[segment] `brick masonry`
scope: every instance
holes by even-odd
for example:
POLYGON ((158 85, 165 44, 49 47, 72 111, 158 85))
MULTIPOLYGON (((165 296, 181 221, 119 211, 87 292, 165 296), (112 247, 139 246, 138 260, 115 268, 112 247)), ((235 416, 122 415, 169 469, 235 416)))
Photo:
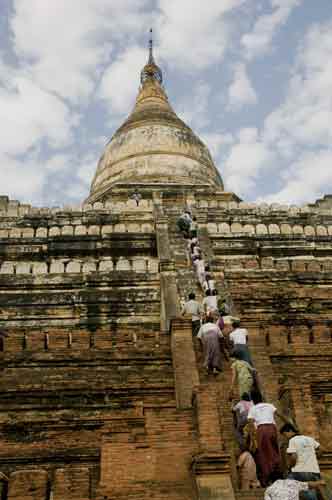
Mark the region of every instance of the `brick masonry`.
POLYGON ((191 337, 190 321, 178 317, 180 302, 192 289, 201 294, 186 258, 186 243, 175 230, 175 219, 186 205, 197 214, 202 247, 221 290, 226 294, 249 331, 252 354, 261 376, 265 396, 293 417, 303 431, 317 437, 326 446, 320 464, 325 475, 332 471, 332 222, 332 210, 328 198, 306 207, 267 206, 239 203, 234 195, 206 187, 142 187, 143 199, 138 207, 129 199, 131 186, 115 188, 112 200, 68 209, 38 209, 1 197, 0 202, 0 470, 9 475, 7 498, 11 500, 108 500, 117 498, 144 499, 211 499, 262 498, 262 491, 238 492, 228 393, 230 370, 226 362, 224 373, 212 381, 203 373, 191 337))

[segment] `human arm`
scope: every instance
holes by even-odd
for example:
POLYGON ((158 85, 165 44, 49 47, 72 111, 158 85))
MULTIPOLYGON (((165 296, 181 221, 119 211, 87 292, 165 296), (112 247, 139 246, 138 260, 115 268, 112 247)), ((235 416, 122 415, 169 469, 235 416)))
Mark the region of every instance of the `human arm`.
POLYGON ((237 467, 240 468, 243 466, 245 458, 245 453, 241 453, 238 459, 237 463, 237 467))
POLYGON ((309 489, 316 488, 314 489, 319 489, 321 487, 326 485, 326 482, 323 480, 319 480, 317 481, 309 481, 307 482, 309 489))
POLYGON ((313 440, 313 444, 315 451, 317 457, 321 457, 322 455, 326 450, 325 448, 321 446, 321 444, 314 439, 313 440))
POLYGON ((295 466, 297 461, 297 453, 288 453, 287 451, 287 464, 289 468, 291 468, 295 466))

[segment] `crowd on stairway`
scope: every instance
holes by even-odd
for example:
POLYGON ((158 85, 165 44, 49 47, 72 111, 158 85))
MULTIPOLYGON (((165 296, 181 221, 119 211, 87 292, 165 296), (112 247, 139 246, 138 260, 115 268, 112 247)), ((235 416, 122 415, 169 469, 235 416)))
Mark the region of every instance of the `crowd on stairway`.
POLYGON ((186 209, 177 220, 177 227, 187 241, 188 257, 188 265, 192 266, 197 278, 197 283, 204 297, 202 301, 197 300, 195 293, 191 292, 182 307, 182 315, 191 318, 193 342, 198 345, 203 358, 203 366, 207 374, 217 376, 230 360, 231 380, 229 392, 229 400, 232 405, 233 422, 237 453, 237 465, 240 489, 245 490, 261 487, 265 488, 264 500, 297 500, 301 497, 310 500, 327 499, 332 500, 332 496, 325 492, 324 483, 321 479, 316 453, 320 445, 314 438, 299 433, 295 423, 282 415, 274 405, 264 400, 259 374, 253 363, 248 343, 249 335, 248 330, 242 327, 240 318, 233 316, 229 298, 223 293, 218 292, 209 264, 205 260, 200 244, 196 218, 186 209), (279 435, 286 441, 286 457, 282 458, 280 450, 279 435), (284 422, 278 433, 276 417, 284 422))

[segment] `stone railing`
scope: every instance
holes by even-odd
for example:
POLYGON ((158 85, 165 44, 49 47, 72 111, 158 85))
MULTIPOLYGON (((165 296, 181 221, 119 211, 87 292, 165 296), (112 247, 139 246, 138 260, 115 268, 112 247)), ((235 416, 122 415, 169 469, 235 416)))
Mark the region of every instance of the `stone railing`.
POLYGON ((90 204, 85 204, 81 206, 69 206, 48 208, 42 207, 40 208, 32 206, 28 204, 23 204, 16 200, 10 200, 5 196, 0 196, 0 217, 21 217, 27 215, 34 215, 49 216, 61 213, 65 214, 70 213, 79 213, 93 211, 104 211, 114 213, 133 211, 144 211, 151 212, 153 209, 153 201, 142 199, 137 207, 136 201, 131 199, 121 202, 120 201, 97 202, 92 205, 90 204))
POLYGON ((145 273, 158 273, 158 259, 138 257, 128 258, 120 257, 118 258, 107 258, 95 260, 91 259, 83 260, 85 259, 54 259, 49 262, 17 261, 5 261, 0 264, 0 275, 38 275, 66 273, 82 273, 86 274, 96 272, 131 271, 145 273))
POLYGON ((304 206, 288 205, 276 203, 271 204, 263 203, 259 204, 246 202, 236 202, 234 201, 228 202, 216 200, 200 200, 196 202, 197 209, 222 209, 226 211, 249 212, 251 214, 270 214, 283 213, 290 216, 296 216, 300 214, 315 214, 328 215, 332 216, 332 208, 321 208, 316 206, 302 205, 304 206))
POLYGON ((232 234, 251 235, 268 235, 272 236, 277 235, 314 236, 332 236, 332 225, 324 225, 320 224, 314 225, 307 225, 295 224, 281 223, 261 224, 263 223, 251 224, 238 222, 234 222, 230 224, 226 222, 216 223, 209 222, 207 225, 207 229, 210 234, 215 234, 228 235, 232 234))
POLYGON ((285 350, 291 355, 290 348, 306 350, 309 345, 316 346, 320 348, 323 343, 325 348, 329 347, 329 351, 325 354, 331 354, 332 350, 332 319, 324 321, 319 324, 309 320, 306 324, 293 324, 292 326, 282 325, 266 325, 262 331, 263 336, 264 334, 265 343, 272 350, 285 350))
POLYGON ((128 232, 133 233, 152 233, 154 230, 154 223, 144 222, 140 223, 127 221, 114 224, 94 225, 83 224, 79 221, 75 224, 66 224, 60 225, 60 220, 58 225, 43 226, 34 228, 35 227, 20 227, 16 226, 12 227, 4 227, 0 228, 0 238, 44 238, 62 236, 80 236, 91 235, 103 237, 113 233, 124 233, 128 232))
POLYGON ((258 270, 290 272, 305 272, 309 273, 332 272, 332 258, 307 258, 303 257, 285 258, 276 259, 272 257, 264 257, 260 259, 253 257, 246 257, 239 255, 224 255, 217 257, 218 267, 223 266, 221 267, 228 271, 247 270, 258 270))

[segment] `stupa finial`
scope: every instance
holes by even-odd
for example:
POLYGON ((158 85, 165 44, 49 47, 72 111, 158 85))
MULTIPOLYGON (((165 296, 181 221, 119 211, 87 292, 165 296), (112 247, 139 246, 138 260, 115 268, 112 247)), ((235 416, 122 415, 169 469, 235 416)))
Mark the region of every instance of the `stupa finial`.
POLYGON ((153 32, 152 27, 149 32, 150 33, 149 42, 149 55, 147 64, 144 67, 141 73, 141 83, 143 84, 145 80, 149 79, 153 79, 157 80, 161 85, 162 81, 162 72, 158 65, 155 62, 153 54, 153 32))
POLYGON ((154 64, 153 49, 153 31, 151 27, 150 31, 149 46, 149 53, 148 64, 154 64))

